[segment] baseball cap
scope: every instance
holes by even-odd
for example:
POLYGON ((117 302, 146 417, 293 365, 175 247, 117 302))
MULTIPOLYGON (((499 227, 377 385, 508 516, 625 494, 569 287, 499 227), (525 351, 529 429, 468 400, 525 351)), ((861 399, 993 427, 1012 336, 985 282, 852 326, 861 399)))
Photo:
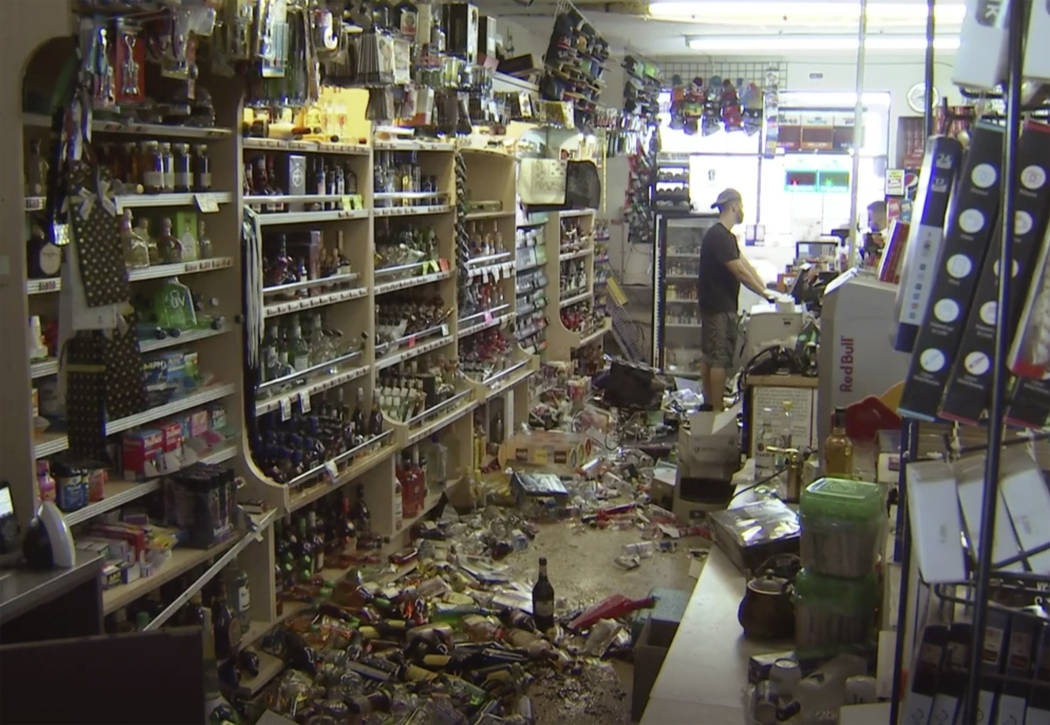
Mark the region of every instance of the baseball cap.
POLYGON ((740 193, 736 190, 731 188, 725 188, 718 196, 715 202, 711 206, 711 208, 718 208, 729 203, 742 200, 740 193))

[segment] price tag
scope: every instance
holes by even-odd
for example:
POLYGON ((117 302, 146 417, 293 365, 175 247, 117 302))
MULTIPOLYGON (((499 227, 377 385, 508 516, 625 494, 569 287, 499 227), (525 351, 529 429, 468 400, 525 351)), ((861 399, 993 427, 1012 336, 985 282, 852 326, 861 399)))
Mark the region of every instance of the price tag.
POLYGON ((292 407, 290 398, 282 398, 279 402, 281 421, 285 422, 291 419, 292 407))
POLYGON ((441 328, 442 334, 442 336, 448 336, 449 334, 449 329, 447 324, 442 324, 441 328))
POLYGON ((214 196, 207 194, 195 194, 195 201, 198 208, 202 213, 214 213, 219 211, 219 206, 214 196))
POLYGON ((351 197, 347 195, 343 195, 340 199, 342 210, 347 211, 351 211, 353 208, 351 197))
POLYGON ((307 391, 300 391, 299 396, 299 400, 301 409, 303 413, 307 413, 311 411, 310 396, 307 391))
POLYGON ((407 346, 410 350, 411 349, 415 347, 416 341, 415 336, 413 335, 408 338, 407 346))
POLYGON ((450 267, 449 268, 449 263, 447 259, 441 258, 438 263, 440 271, 448 271, 450 267))
POLYGON ((331 484, 336 484, 338 477, 338 468, 335 462, 329 459, 324 465, 325 470, 331 484))
POLYGON ((493 318, 492 314, 490 310, 486 310, 484 314, 484 320, 486 323, 491 322, 493 318))

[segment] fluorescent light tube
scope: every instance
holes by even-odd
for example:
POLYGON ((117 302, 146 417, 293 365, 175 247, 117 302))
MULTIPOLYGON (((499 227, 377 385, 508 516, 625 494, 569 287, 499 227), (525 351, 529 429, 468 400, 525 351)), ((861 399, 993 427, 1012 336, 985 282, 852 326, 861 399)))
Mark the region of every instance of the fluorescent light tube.
MULTIPOLYGON (((787 3, 770 0, 737 0, 731 3, 720 0, 658 0, 649 4, 648 11, 651 17, 677 20, 692 19, 698 22, 737 22, 743 24, 753 23, 771 19, 778 20, 786 16, 792 22, 803 23, 808 20, 818 24, 839 23, 855 23, 859 18, 861 4, 845 0, 794 2, 787 3)), ((891 23, 907 22, 920 25, 925 23, 927 7, 924 2, 874 2, 867 5, 868 22, 891 23)), ((965 4, 940 2, 935 7, 935 19, 939 24, 960 25, 965 15, 965 4)))
MULTIPOLYGON (((686 43, 689 49, 714 52, 745 51, 766 51, 771 52, 804 50, 817 52, 834 51, 855 51, 859 48, 857 36, 843 35, 720 35, 696 35, 686 36, 686 43)), ((891 51, 924 50, 926 46, 925 36, 916 35, 871 35, 866 38, 865 46, 868 50, 891 51)), ((959 48, 959 36, 942 36, 934 38, 934 48, 940 50, 954 50, 959 48)))

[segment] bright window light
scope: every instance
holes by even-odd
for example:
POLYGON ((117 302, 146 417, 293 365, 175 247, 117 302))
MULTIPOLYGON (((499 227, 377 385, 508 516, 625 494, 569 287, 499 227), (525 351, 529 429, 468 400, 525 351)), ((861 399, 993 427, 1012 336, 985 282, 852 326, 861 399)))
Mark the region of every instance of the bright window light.
MULTIPOLYGON (((724 22, 754 23, 769 19, 780 19, 786 16, 790 22, 804 23, 808 20, 818 24, 841 22, 855 22, 859 19, 860 3, 846 0, 830 0, 826 2, 795 2, 787 3, 770 0, 737 0, 731 3, 720 0, 659 0, 648 5, 650 17, 679 20, 690 18, 698 22, 724 22)), ((927 10, 926 2, 872 2, 867 5, 867 16, 870 22, 924 24, 927 10)), ((935 20, 941 24, 961 24, 966 8, 964 3, 938 2, 935 7, 935 20)))
MULTIPOLYGON (((686 44, 690 49, 703 51, 718 52, 744 51, 749 52, 773 52, 803 50, 819 52, 826 51, 855 51, 859 48, 857 36, 839 35, 686 35, 686 44)), ((866 38, 865 45, 868 50, 891 51, 924 50, 926 46, 925 37, 917 35, 871 35, 866 38)), ((959 36, 944 36, 934 38, 934 48, 938 50, 956 50, 959 46, 959 36)))

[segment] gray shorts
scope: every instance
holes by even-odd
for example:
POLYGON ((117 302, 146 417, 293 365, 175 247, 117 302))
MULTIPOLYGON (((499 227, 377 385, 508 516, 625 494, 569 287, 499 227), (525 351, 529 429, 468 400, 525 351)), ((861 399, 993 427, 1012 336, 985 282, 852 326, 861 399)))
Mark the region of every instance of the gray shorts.
POLYGON ((701 310, 701 349, 704 360, 709 367, 729 370, 733 365, 737 345, 738 323, 737 312, 708 312, 701 310))

